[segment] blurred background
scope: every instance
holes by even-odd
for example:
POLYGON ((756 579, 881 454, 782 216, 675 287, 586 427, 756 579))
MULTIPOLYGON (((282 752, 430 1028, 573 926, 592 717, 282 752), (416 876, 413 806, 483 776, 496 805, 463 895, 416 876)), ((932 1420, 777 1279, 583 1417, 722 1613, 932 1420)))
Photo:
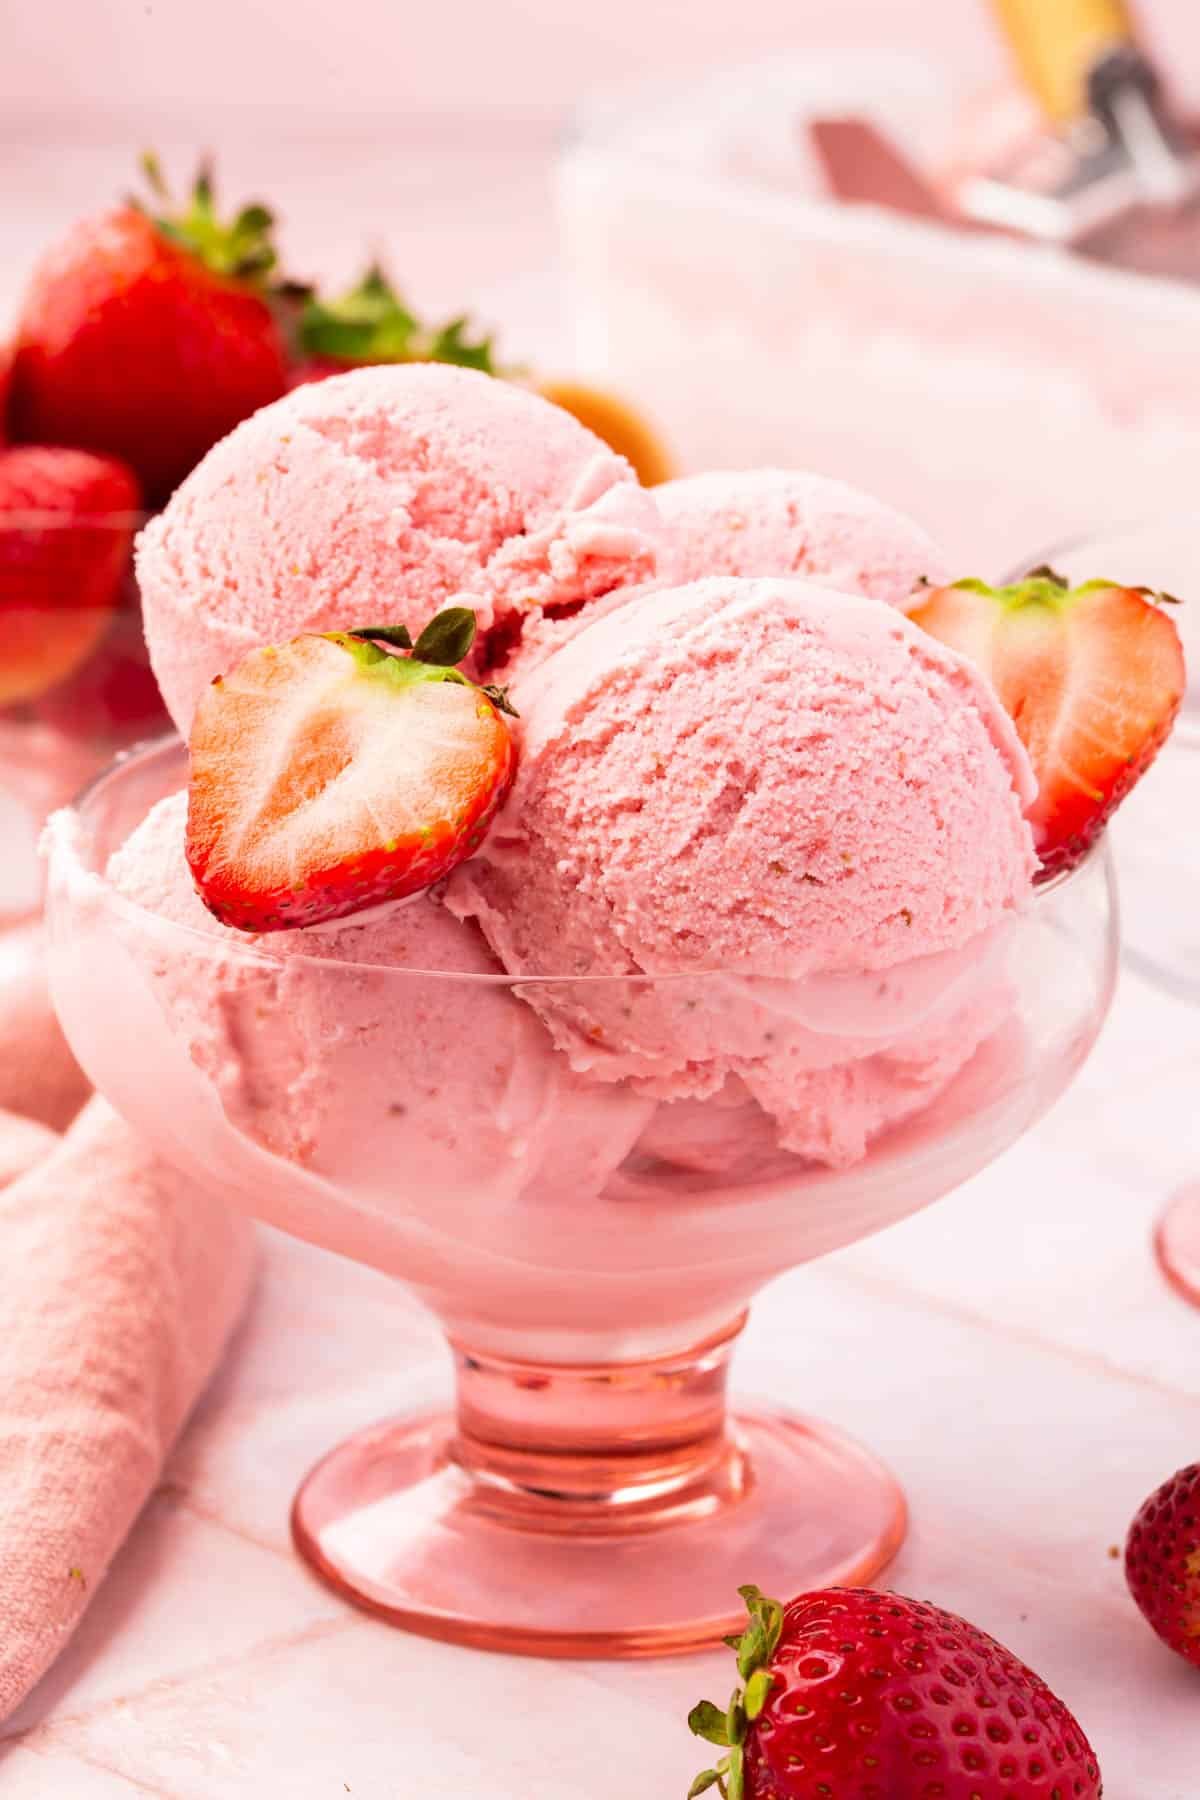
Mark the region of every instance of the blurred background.
MULTIPOLYGON (((562 330, 562 314, 548 280, 556 258, 550 175, 555 151, 579 105, 612 88, 665 77, 687 78, 743 60, 826 47, 890 47, 928 58, 947 71, 964 97, 1002 78, 1007 62, 983 0, 743 0, 735 8, 712 0, 646 6, 642 0, 523 0, 497 7, 470 0, 445 6, 365 0, 341 8, 316 0, 52 0, 44 6, 0 0, 0 308, 14 302, 29 259, 59 227, 129 184, 133 152, 152 142, 183 173, 200 145, 219 152, 229 196, 267 193, 284 215, 285 242, 295 264, 334 279, 353 272, 365 242, 386 245, 417 298, 432 306, 480 304, 525 338, 562 330)), ((1147 0, 1140 12, 1148 35, 1183 84, 1200 94, 1200 33, 1193 0, 1147 0)))

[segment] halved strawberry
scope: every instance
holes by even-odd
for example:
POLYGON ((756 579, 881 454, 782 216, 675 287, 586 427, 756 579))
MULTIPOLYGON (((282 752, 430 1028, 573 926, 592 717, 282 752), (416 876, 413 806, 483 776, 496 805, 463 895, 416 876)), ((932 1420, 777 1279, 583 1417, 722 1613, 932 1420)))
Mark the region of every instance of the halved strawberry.
POLYGON ((413 647, 404 627, 368 628, 359 633, 310 634, 250 653, 229 675, 214 681, 198 708, 192 731, 187 856, 199 893, 218 920, 244 931, 265 932, 335 919, 427 887, 473 853, 512 782, 516 752, 501 710, 509 710, 503 693, 474 686, 453 667, 467 654, 475 634, 474 614, 463 607, 439 613, 413 647), (398 656, 385 643, 413 653, 398 656))
POLYGON ((1049 569, 1038 569, 1022 582, 996 590, 971 580, 918 595, 908 610, 914 622, 977 664, 991 682, 1025 745, 1040 787, 1029 815, 1045 877, 1080 861, 1110 816, 1151 764, 1169 733, 1185 691, 1184 658, 1178 632, 1162 606, 1169 597, 1100 580, 1074 588, 1049 569))

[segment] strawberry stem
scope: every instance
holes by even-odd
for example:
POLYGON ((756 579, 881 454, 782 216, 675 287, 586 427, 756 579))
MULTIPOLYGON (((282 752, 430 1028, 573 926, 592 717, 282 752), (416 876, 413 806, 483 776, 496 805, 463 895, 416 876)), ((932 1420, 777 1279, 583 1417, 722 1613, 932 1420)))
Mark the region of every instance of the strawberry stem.
POLYGON ((692 1733, 729 1751, 714 1768, 700 1772, 689 1790, 689 1800, 715 1786, 723 1800, 744 1800, 744 1743, 748 1727, 761 1713, 775 1681, 769 1665, 777 1647, 783 1626, 783 1607, 776 1601, 765 1597, 755 1585, 739 1588, 750 1618, 744 1633, 724 1640, 736 1652, 739 1675, 745 1685, 736 1688, 724 1712, 709 1700, 700 1701, 689 1714, 688 1723, 692 1733))
MULTIPOLYGON (((148 150, 140 156, 140 166, 157 209, 151 217, 158 231, 202 262, 213 273, 261 288, 278 261, 273 237, 275 221, 271 210, 256 201, 241 208, 231 223, 223 223, 216 212, 214 173, 207 159, 199 165, 187 206, 177 209, 158 157, 148 150)), ((140 200, 132 203, 144 211, 140 200)))
POLYGON ((1043 607, 1057 611, 1069 607, 1082 596, 1115 589, 1132 592, 1155 604, 1179 604, 1175 597, 1158 590, 1100 578, 1090 580, 1072 588, 1067 579, 1047 565, 1041 565, 1016 583, 996 587, 975 577, 953 583, 954 590, 980 594, 1013 611, 1029 607, 1043 607))

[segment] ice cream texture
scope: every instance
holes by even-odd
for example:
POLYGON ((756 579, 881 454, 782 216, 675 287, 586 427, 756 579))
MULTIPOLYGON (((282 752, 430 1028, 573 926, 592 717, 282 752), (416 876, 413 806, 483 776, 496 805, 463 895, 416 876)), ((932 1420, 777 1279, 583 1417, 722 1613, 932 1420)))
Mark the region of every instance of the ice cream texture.
POLYGON ((554 1051, 537 1016, 514 998, 477 929, 452 917, 434 890, 327 928, 276 932, 255 940, 217 923, 193 889, 184 854, 187 795, 180 792, 159 802, 108 862, 110 885, 151 919, 131 918, 126 943, 134 965, 231 1122, 263 1147, 389 1206, 397 1196, 396 1159, 402 1159, 407 1186, 427 1189, 446 1208, 456 1194, 502 1200, 524 1193, 596 1191, 630 1148, 653 1108, 637 1097, 583 1083, 554 1051), (154 921, 185 929, 156 934, 154 921))
POLYGON ((479 856, 452 876, 447 901, 460 917, 475 919, 510 974, 675 977, 625 989, 540 986, 528 994, 575 1070, 674 1102, 721 1094, 733 1077, 776 1122, 784 1146, 830 1161, 851 1161, 890 1119, 952 1073, 980 1042, 990 946, 1026 902, 1036 861, 1023 813, 1034 787, 1016 732, 983 679, 889 607, 795 581, 712 577, 676 590, 644 594, 578 633, 522 686, 523 760, 510 801, 479 856))
MULTIPOLYGON (((673 588, 707 576, 800 577, 830 590, 868 596, 902 608, 922 586, 950 580, 952 572, 942 552, 915 521, 845 483, 801 470, 760 469, 713 472, 674 480, 656 487, 654 497, 667 536, 652 586, 673 588)), ((531 621, 504 668, 504 679, 520 685, 550 655, 604 614, 622 606, 641 589, 625 587, 567 617, 541 617, 531 621)))
POLYGON ((943 554, 920 527, 900 513, 843 482, 810 473, 775 469, 704 473, 662 484, 655 492, 656 503, 671 536, 672 586, 719 574, 747 577, 798 576, 839 592, 861 594, 902 607, 924 583, 940 584, 953 576, 943 554))
POLYGON ((663 531, 651 496, 639 486, 629 465, 565 412, 516 385, 442 364, 368 368, 302 387, 248 419, 208 454, 140 538, 136 559, 151 660, 172 718, 185 735, 204 685, 262 644, 285 641, 301 632, 403 622, 415 633, 447 603, 469 604, 477 612, 481 667, 487 667, 490 646, 508 650, 527 618, 573 610, 625 584, 654 578, 663 531))
POLYGON ((486 1193, 497 1204, 620 1195, 641 1169, 668 1166, 726 1186, 779 1178, 781 1157, 841 1168, 862 1159, 880 1134, 933 1101, 1005 1019, 1005 935, 1032 893, 1031 770, 1011 724, 982 676, 903 616, 914 591, 951 573, 936 546, 912 521, 843 483, 784 469, 714 473, 641 490, 627 465, 569 416, 519 388, 459 369, 409 366, 366 370, 299 389, 246 422, 206 458, 140 540, 139 565, 151 653, 173 715, 185 730, 203 685, 254 648, 311 630, 423 623, 447 603, 471 605, 480 625, 471 673, 512 679, 521 763, 511 797, 479 853, 426 895, 316 931, 280 931, 258 945, 216 925, 191 887, 184 855, 184 796, 161 802, 112 860, 108 876, 122 897, 186 934, 129 931, 137 971, 234 1125, 264 1148, 394 1211, 393 1159, 404 1159, 407 1189, 445 1196, 440 1232, 486 1193))

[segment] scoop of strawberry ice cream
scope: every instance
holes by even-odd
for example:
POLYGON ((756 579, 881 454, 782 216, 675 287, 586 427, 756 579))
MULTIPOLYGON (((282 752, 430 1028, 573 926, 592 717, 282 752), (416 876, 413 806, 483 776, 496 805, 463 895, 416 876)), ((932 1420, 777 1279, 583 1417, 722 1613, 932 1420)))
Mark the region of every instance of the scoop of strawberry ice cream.
POLYGON ((253 939, 218 924, 192 888, 184 853, 187 796, 181 792, 160 802, 110 860, 107 876, 115 889, 140 910, 130 917, 127 950, 158 999, 165 1025, 215 1092, 227 1119, 259 1145, 383 1209, 398 1206, 401 1189, 425 1188, 449 1220, 455 1206, 543 1193, 553 1199, 597 1193, 645 1124, 652 1107, 634 1095, 583 1081, 556 1052, 538 1018, 511 995, 479 931, 449 914, 434 891, 318 929, 284 931, 253 939))
MULTIPOLYGON (((658 485, 653 495, 668 536, 652 586, 673 587, 716 574, 743 577, 797 576, 833 591, 863 595, 902 607, 926 581, 938 585, 952 578, 947 560, 924 531, 907 517, 843 482, 803 471, 761 469, 699 474, 658 485)), ((534 619, 503 670, 503 679, 518 686, 550 655, 601 616, 624 605, 636 589, 622 588, 568 617, 534 619)))
POLYGON ((247 420, 209 453, 139 539, 137 563, 151 661, 174 721, 185 735, 202 688, 256 647, 310 631, 404 622, 415 633, 448 602, 474 607, 481 636, 476 668, 487 669, 491 652, 508 651, 528 617, 566 611, 656 573, 662 533, 653 500, 638 484, 629 465, 565 412, 518 386, 443 364, 369 368, 300 388, 247 420))
POLYGON ((667 570, 672 586, 719 574, 748 577, 797 576, 838 592, 861 594, 901 607, 926 580, 938 586, 952 577, 945 557, 921 528, 902 514, 845 483, 811 473, 776 469, 703 473, 663 484, 655 490, 655 501, 672 538, 667 570))
MULTIPOLYGON (((814 1155, 827 1130, 809 1120, 813 1076, 901 1050, 910 1062, 929 1033, 940 1066, 950 1009, 970 1007, 989 960, 981 953, 1024 908, 1036 862, 1023 811, 1033 792, 1031 771, 1011 724, 982 677, 889 608, 796 581, 714 578, 672 591, 644 594, 580 632, 521 687, 523 760, 509 804, 480 855, 453 875, 447 901, 462 918, 475 918, 506 969, 517 974, 672 976, 654 984, 545 985, 527 992, 575 1068, 670 1101, 717 1093, 734 1074, 779 1127, 783 1144, 814 1155)), ((862 1133, 850 1128, 832 1159, 860 1154, 862 1133)), ((962 1061, 980 1039, 962 1034, 962 1061)))

